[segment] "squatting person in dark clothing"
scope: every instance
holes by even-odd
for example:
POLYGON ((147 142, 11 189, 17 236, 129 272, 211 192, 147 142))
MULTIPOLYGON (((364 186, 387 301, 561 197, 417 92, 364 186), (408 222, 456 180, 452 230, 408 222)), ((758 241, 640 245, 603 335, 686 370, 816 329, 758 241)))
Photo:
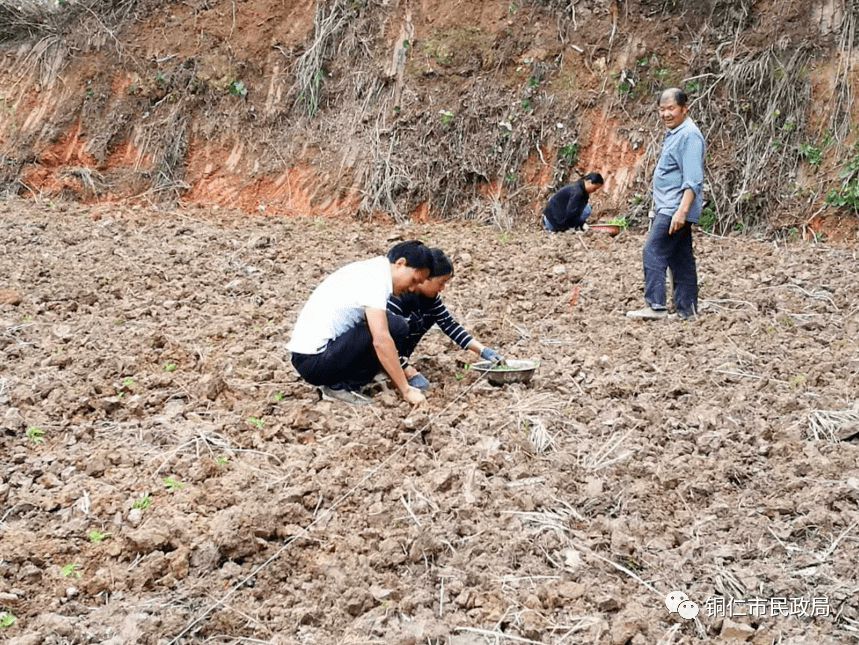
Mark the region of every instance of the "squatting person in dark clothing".
POLYGON ((428 278, 433 266, 433 257, 428 247, 418 241, 396 243, 386 255, 351 263, 339 269, 323 280, 312 293, 302 309, 294 326, 287 348, 292 353, 291 362, 304 380, 318 387, 323 400, 337 399, 354 405, 367 405, 371 400, 360 393, 361 388, 372 380, 381 367, 389 376, 406 401, 414 405, 426 401, 421 391, 410 385, 398 359, 409 337, 409 326, 406 320, 387 311, 388 296, 406 293, 428 278))
POLYGON ((688 116, 687 96, 681 89, 671 88, 662 92, 659 102, 659 116, 667 128, 652 182, 654 216, 643 251, 643 262, 645 287, 644 298, 647 306, 642 309, 627 312, 628 317, 647 319, 665 318, 668 314, 666 307, 666 269, 670 269, 674 285, 673 296, 675 309, 681 318, 692 318, 698 314, 698 291, 697 274, 692 241, 692 224, 697 223, 703 206, 703 185, 705 142, 700 130, 688 116))
POLYGON ((553 232, 562 232, 570 229, 579 230, 586 228, 586 221, 591 212, 589 197, 603 186, 604 182, 603 178, 598 172, 591 172, 577 181, 562 188, 551 197, 544 211, 542 222, 544 229, 553 232))
POLYGON ((388 298, 388 312, 405 317, 409 322, 409 335, 407 341, 401 347, 401 361, 410 385, 422 390, 428 389, 430 382, 407 362, 420 340, 435 323, 447 336, 461 347, 472 351, 484 359, 496 363, 504 360, 496 351, 485 346, 471 336, 452 317, 444 305, 439 295, 454 273, 452 262, 441 249, 436 248, 432 250, 433 260, 433 269, 429 278, 416 286, 412 292, 388 298))

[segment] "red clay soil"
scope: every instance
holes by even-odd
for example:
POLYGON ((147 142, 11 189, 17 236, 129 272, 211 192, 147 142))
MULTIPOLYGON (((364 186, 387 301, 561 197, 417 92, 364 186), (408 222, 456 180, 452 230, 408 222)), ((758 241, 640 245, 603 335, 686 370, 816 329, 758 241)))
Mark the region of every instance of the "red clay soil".
POLYGON ((626 645, 734 642, 831 645, 853 642, 859 622, 856 586, 859 541, 857 294, 854 251, 822 244, 697 236, 703 314, 695 322, 629 320, 623 312, 642 305, 641 232, 550 234, 531 228, 505 233, 475 224, 369 225, 334 219, 259 217, 201 208, 168 212, 0 201, 0 544, 1 638, 13 645, 220 643, 592 643, 626 645), (325 402, 293 372, 284 346, 298 311, 317 282, 342 263, 383 253, 395 240, 412 238, 445 248, 457 266, 443 299, 461 324, 509 357, 541 360, 532 383, 494 387, 466 366, 474 357, 433 332, 419 346, 414 363, 432 383, 426 407, 414 411, 386 386, 377 386, 370 408, 325 402), (696 621, 669 614, 664 601, 670 591, 682 591, 700 607, 696 621), (716 600, 735 601, 733 618, 716 611, 716 600))

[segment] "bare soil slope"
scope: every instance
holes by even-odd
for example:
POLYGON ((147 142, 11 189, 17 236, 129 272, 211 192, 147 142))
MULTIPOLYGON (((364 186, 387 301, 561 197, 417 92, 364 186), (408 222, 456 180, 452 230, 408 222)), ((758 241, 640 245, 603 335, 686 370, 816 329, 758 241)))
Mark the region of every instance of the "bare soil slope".
POLYGON ((646 186, 661 134, 652 114, 654 92, 673 83, 691 93, 694 116, 708 139, 708 197, 719 231, 756 227, 776 232, 807 227, 840 235, 843 227, 830 221, 837 210, 821 211, 824 196, 844 183, 838 173, 854 155, 857 87, 856 9, 847 1, 783 2, 710 0, 686 3, 633 0, 624 3, 493 0, 422 2, 399 0, 271 0, 101 3, 87 0, 87 4, 66 3, 43 24, 32 24, 6 8, 0 63, 0 190, 17 195, 108 202, 119 199, 156 204, 204 204, 271 213, 382 217, 398 221, 432 218, 489 221, 503 227, 534 223, 552 190, 587 171, 602 171, 608 181, 599 201, 603 211, 638 217, 647 211, 646 186))
POLYGON ((856 440, 842 440, 857 431, 857 293, 854 252, 820 245, 783 245, 701 236, 698 242, 704 311, 697 322, 636 323, 621 314, 639 303, 641 235, 552 235, 535 231, 505 233, 469 223, 370 227, 323 218, 254 219, 200 209, 163 213, 118 208, 42 207, 18 200, 0 204, 0 274, 7 278, 0 300, 0 542, 0 609, 16 621, 0 631, 9 644, 324 643, 699 643, 724 642, 844 644, 856 639, 859 496, 856 440), (470 358, 437 333, 424 340, 417 363, 433 384, 427 409, 412 411, 392 391, 378 390, 369 409, 324 402, 294 375, 283 347, 305 296, 325 274, 346 261, 381 253, 396 239, 418 237, 446 248, 458 265, 444 300, 465 326, 509 356, 540 358, 541 365, 531 385, 491 386, 464 365, 470 358), (730 619, 708 615, 704 603, 715 598, 742 600, 785 598, 796 611, 730 619), (701 606, 697 622, 667 614, 663 596, 680 589, 701 606), (823 606, 829 615, 802 615, 800 600, 823 606))

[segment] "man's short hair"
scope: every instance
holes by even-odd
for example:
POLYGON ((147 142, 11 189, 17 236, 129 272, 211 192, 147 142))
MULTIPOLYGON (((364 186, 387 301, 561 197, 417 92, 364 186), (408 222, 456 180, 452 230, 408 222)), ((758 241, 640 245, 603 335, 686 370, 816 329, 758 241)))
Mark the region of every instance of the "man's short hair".
POLYGON ((407 266, 416 269, 421 269, 428 268, 432 274, 434 266, 433 255, 429 248, 421 242, 417 240, 411 240, 398 243, 389 249, 386 256, 390 263, 394 263, 402 257, 405 261, 407 266))
POLYGON ((667 88, 660 93, 658 103, 660 103, 665 99, 672 98, 678 106, 683 106, 687 104, 688 98, 685 92, 678 88, 667 88))
POLYGON ((597 172, 590 172, 583 177, 582 179, 590 182, 595 185, 604 185, 604 180, 601 174, 597 172))

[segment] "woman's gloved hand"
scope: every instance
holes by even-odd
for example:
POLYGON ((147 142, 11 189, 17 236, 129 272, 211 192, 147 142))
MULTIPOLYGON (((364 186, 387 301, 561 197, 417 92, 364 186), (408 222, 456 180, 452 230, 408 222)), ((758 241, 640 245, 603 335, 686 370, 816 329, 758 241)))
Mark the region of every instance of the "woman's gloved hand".
POLYGON ((504 359, 498 352, 490 348, 486 347, 481 351, 480 355, 484 360, 488 360, 494 364, 504 364, 504 359))
POLYGON ((424 391, 428 389, 430 385, 430 383, 421 373, 417 373, 408 379, 409 385, 420 390, 424 391))

